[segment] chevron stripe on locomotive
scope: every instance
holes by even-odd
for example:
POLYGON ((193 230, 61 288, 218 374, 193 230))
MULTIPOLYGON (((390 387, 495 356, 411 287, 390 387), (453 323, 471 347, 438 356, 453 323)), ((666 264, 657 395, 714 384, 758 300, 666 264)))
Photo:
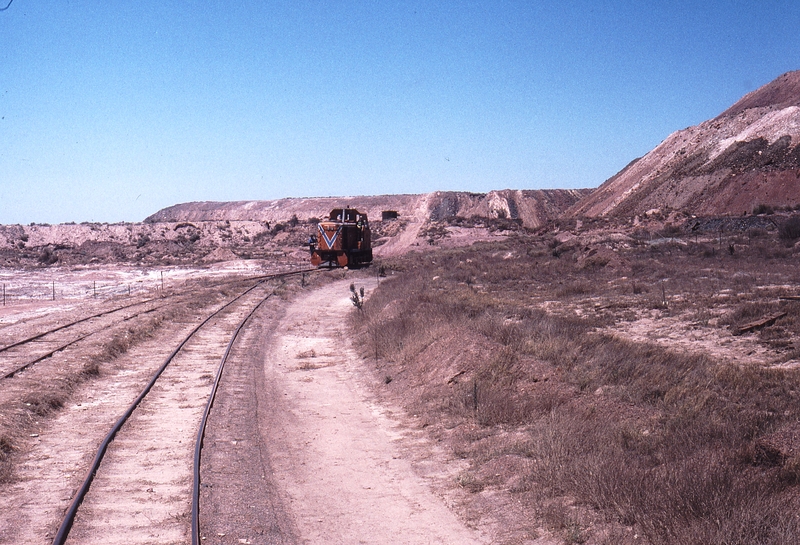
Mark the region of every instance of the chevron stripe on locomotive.
POLYGON ((369 265, 372 260, 371 237, 367 215, 351 208, 336 208, 331 211, 328 219, 319 222, 315 233, 310 236, 308 241, 311 254, 311 263, 315 266, 326 264, 330 267, 346 267, 355 268, 369 265))

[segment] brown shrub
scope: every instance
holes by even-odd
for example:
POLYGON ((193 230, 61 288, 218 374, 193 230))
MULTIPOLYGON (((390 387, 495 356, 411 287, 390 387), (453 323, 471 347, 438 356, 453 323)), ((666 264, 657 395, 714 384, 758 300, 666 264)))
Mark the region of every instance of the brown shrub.
POLYGON ((40 416, 45 416, 63 407, 66 400, 67 394, 62 391, 53 391, 42 390, 29 393, 23 398, 24 405, 33 413, 40 416))
POLYGON ((12 453, 15 449, 13 440, 10 436, 4 435, 0 435, 0 484, 8 482, 11 475, 11 460, 10 460, 12 453))

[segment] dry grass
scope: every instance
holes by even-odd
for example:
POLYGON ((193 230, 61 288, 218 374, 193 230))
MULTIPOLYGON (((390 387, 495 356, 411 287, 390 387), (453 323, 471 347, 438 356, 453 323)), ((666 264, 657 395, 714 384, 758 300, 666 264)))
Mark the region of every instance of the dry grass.
POLYGON ((16 449, 15 444, 17 435, 14 430, 6 429, 3 434, 0 435, 0 484, 9 482, 12 474, 12 467, 11 458, 13 453, 16 449))
POLYGON ((762 289, 758 286, 800 286, 800 278, 791 253, 786 257, 776 234, 751 238, 678 242, 653 247, 636 242, 601 265, 584 266, 589 252, 583 244, 560 244, 555 258, 551 239, 523 236, 500 245, 436 252, 389 264, 399 273, 381 285, 354 319, 363 355, 375 361, 382 389, 432 424, 429 429, 472 465, 456 484, 476 493, 489 488, 530 502, 530 514, 568 543, 620 543, 635 533, 645 543, 800 543, 798 455, 762 447, 766 436, 800 420, 800 371, 736 364, 696 352, 631 341, 615 334, 615 324, 639 313, 656 312, 724 335, 731 328, 779 309, 789 312, 787 317, 751 337, 779 358, 793 357, 792 347, 778 346, 774 337, 796 336, 800 303, 780 301, 775 296, 793 291, 784 287, 762 289), (490 470, 503 460, 505 471, 490 470))

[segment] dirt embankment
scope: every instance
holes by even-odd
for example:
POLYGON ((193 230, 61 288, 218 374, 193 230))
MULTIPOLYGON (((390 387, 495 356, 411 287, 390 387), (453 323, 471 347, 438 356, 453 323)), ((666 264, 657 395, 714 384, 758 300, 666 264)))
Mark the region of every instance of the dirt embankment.
POLYGON ((38 268, 59 265, 81 265, 124 264, 138 266, 171 265, 195 265, 240 259, 266 259, 272 262, 281 262, 300 257, 311 226, 294 221, 281 222, 237 221, 220 221, 153 223, 128 223, 110 224, 92 223, 52 225, 42 224, 0 226, 0 268, 38 268))
POLYGON ((285 221, 293 216, 302 221, 312 220, 326 217, 332 208, 351 207, 366 213, 372 221, 380 219, 384 211, 395 211, 400 219, 423 217, 431 221, 438 221, 457 216, 467 218, 474 216, 490 219, 503 218, 518 220, 526 227, 536 228, 559 216, 570 206, 592 190, 579 189, 575 190, 508 190, 492 191, 486 194, 462 192, 438 192, 416 195, 394 195, 347 197, 297 198, 266 201, 200 202, 179 204, 160 211, 144 220, 148 222, 213 221, 228 220, 272 222, 285 221))
POLYGON ((568 212, 573 216, 627 216, 642 215, 652 210, 666 211, 679 210, 698 215, 747 215, 760 206, 783 208, 800 206, 800 71, 787 73, 745 97, 716 118, 674 133, 643 157, 632 162, 568 212))
POLYGON ((347 206, 366 211, 371 219, 374 245, 378 247, 392 241, 381 252, 395 254, 421 244, 433 245, 448 237, 460 244, 487 238, 489 231, 538 228, 560 217, 566 209, 587 194, 589 190, 543 190, 521 191, 504 190, 481 194, 458 192, 442 192, 420 195, 293 199, 215 203, 186 203, 167 208, 139 223, 102 224, 92 223, 50 225, 40 224, 0 226, 0 267, 21 268, 121 263, 137 266, 194 265, 241 259, 261 259, 276 263, 304 260, 307 253, 306 242, 317 221, 327 216, 332 208, 347 206), (383 212, 393 212, 384 221, 383 212))
POLYGON ((603 220, 574 222, 560 232, 538 237, 511 237, 502 242, 424 253, 385 263, 403 272, 381 284, 360 313, 356 338, 363 358, 375 363, 374 383, 379 394, 419 417, 419 427, 469 464, 455 479, 469 494, 462 508, 474 518, 499 529, 502 543, 583 543, 595 545, 753 543, 781 545, 798 541, 797 507, 800 460, 798 421, 800 347, 794 340, 800 330, 797 260, 800 237, 754 227, 750 232, 699 228, 694 234, 644 224, 627 232, 616 232, 603 220))

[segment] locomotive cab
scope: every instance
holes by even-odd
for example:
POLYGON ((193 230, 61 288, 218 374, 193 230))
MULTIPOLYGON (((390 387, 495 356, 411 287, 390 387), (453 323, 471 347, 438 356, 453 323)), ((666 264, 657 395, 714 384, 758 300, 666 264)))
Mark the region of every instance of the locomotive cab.
POLYGON ((337 208, 332 210, 327 220, 319 221, 316 230, 309 239, 309 245, 312 265, 319 266, 326 262, 331 267, 354 267, 365 266, 372 262, 371 235, 367 215, 351 208, 337 208))

